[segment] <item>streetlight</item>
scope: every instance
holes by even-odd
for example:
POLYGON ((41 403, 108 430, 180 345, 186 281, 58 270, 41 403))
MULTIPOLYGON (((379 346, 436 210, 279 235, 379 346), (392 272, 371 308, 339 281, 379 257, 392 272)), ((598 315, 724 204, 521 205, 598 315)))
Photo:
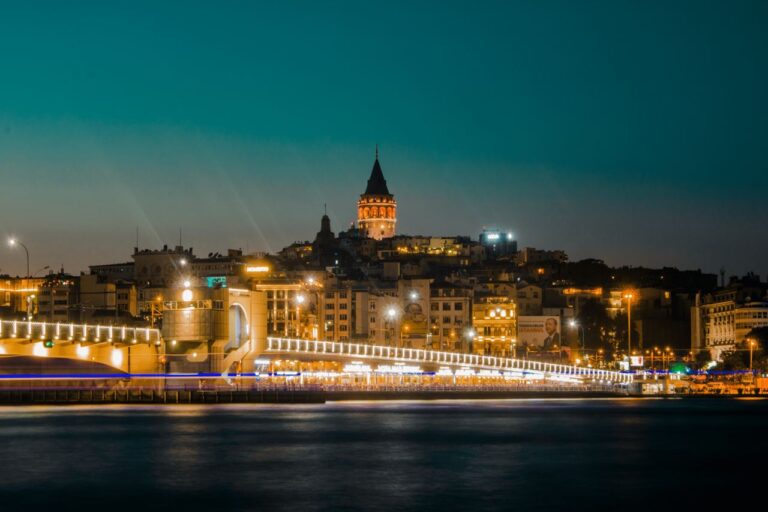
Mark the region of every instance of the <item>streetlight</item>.
POLYGON ((298 294, 295 298, 296 308, 296 334, 297 338, 301 337, 300 330, 301 332, 300 309, 302 305, 306 301, 306 297, 302 294, 298 294))
POLYGON ((473 352, 473 342, 476 336, 476 332, 474 328, 471 327, 466 330, 465 334, 467 339, 468 339, 468 352, 471 353, 473 352))
POLYGON ((585 353, 586 349, 585 348, 585 333, 582 325, 577 322, 577 321, 573 319, 569 321, 569 327, 577 329, 577 334, 581 334, 581 343, 582 353, 585 353))
POLYGON ((674 352, 671 348, 667 346, 663 351, 661 349, 655 348, 657 356, 660 355, 662 364, 662 370, 669 369, 672 357, 674 356, 674 352))
POLYGON ((48 270, 50 270, 50 266, 47 265, 43 267, 35 272, 31 277, 35 277, 42 272, 48 270))
MULTIPOLYGON (((397 347, 397 340, 394 339, 394 327, 392 323, 394 322, 398 314, 396 307, 389 307, 386 312, 387 319, 386 334, 390 334, 390 339, 397 347)), ((387 344, 389 345, 389 341, 387 344)))
POLYGON ((323 288, 323 284, 313 275, 308 275, 301 284, 302 289, 313 295, 309 296, 301 294, 304 298, 300 303, 307 302, 308 313, 312 313, 313 307, 316 309, 315 320, 313 325, 312 323, 312 331, 313 335, 316 340, 321 337, 325 340, 327 331, 326 324, 328 323, 320 323, 320 314, 321 302, 320 289, 323 288), (309 300, 314 296, 314 306, 311 300, 309 300))
POLYGON ((627 333, 628 338, 627 343, 628 343, 627 350, 629 356, 631 357, 631 303, 634 296, 633 292, 625 293, 624 298, 627 299, 628 323, 628 335, 627 333))
POLYGON ((18 245, 22 247, 25 251, 26 255, 26 277, 29 278, 30 276, 30 261, 28 248, 21 242, 14 238, 10 238, 8 241, 9 246, 14 247, 18 245))
POLYGON ((751 374, 753 370, 753 350, 755 345, 755 341, 753 339, 749 339, 750 362, 749 366, 750 372, 751 374))

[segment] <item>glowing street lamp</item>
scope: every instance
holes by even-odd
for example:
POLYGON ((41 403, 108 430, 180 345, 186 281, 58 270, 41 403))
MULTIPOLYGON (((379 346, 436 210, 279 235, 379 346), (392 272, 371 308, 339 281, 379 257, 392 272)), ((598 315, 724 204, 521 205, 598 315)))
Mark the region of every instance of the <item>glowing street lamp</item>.
POLYGON ((579 332, 580 330, 581 340, 581 344, 582 352, 585 352, 585 333, 582 325, 572 318, 569 322, 569 326, 574 329, 578 329, 579 332))
POLYGON ((24 277, 30 278, 30 260, 28 248, 21 242, 14 238, 10 238, 8 241, 9 246, 14 247, 18 246, 22 247, 25 251, 26 255, 26 276, 24 277))
POLYGON ((394 324, 396 319, 398 315, 398 310, 394 306, 390 306, 386 311, 385 334, 390 338, 387 340, 387 344, 394 343, 397 347, 397 341, 395 337, 395 328, 394 324))
POLYGON ((296 325, 295 329, 297 337, 301 337, 301 325, 300 314, 301 306, 306 302, 306 296, 302 294, 295 295, 294 301, 296 305, 296 325))
POLYGON ((628 342, 627 348, 627 352, 631 357, 631 305, 634 295, 631 291, 624 294, 624 297, 627 301, 628 323, 628 330, 627 337, 628 335, 627 344, 628 342))
POLYGON ((475 329, 471 327, 465 331, 465 335, 468 341, 468 352, 471 353, 473 352, 473 346, 474 338, 475 340, 477 334, 475 329))
POLYGON ((749 368, 751 373, 753 369, 753 351, 756 344, 754 340, 753 339, 749 339, 749 343, 750 361, 749 368))

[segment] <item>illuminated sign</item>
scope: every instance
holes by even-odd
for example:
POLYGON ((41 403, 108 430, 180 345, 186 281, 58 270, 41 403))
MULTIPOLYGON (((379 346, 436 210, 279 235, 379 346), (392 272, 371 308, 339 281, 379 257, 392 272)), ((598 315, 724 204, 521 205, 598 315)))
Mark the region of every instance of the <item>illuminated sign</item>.
POLYGON ((345 365, 343 371, 345 373, 371 373, 371 369, 370 365, 365 365, 357 362, 353 362, 353 363, 345 365))
POLYGON ((246 272, 249 273, 265 273, 270 271, 270 267, 269 266, 261 265, 256 265, 252 266, 247 266, 246 268, 246 272))
POLYGON ((227 288, 227 280, 226 276, 212 276, 206 278, 208 288, 227 288))

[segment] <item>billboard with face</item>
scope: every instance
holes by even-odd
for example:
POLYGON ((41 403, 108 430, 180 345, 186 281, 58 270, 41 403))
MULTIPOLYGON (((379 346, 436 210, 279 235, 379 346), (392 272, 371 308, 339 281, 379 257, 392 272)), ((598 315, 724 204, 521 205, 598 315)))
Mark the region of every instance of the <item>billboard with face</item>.
POLYGON ((519 345, 527 345, 531 347, 537 347, 543 350, 553 350, 558 349, 562 346, 560 333, 561 331, 561 324, 559 316, 520 316, 517 321, 518 331, 517 341, 519 345))

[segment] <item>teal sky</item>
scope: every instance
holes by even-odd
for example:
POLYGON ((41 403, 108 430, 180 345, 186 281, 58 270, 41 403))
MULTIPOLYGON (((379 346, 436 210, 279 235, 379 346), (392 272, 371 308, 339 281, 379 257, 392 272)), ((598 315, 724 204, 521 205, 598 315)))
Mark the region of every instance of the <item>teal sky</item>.
MULTIPOLYGON (((726 1, 548 1, 491 2, 118 2, 2 2, 0 21, 0 234, 16 234, 30 247, 33 271, 46 265, 78 272, 89 264, 129 259, 138 225, 144 248, 177 243, 179 225, 198 255, 231 247, 275 251, 292 241, 314 238, 326 202, 335 232, 349 225, 371 168, 375 143, 380 145, 382 168, 399 205, 399 233, 477 235, 485 224, 513 229, 522 246, 565 249, 573 259, 597 256, 610 264, 671 265, 715 271, 724 264, 730 273, 768 272, 768 2, 726 1)), ((23 273, 23 254, 1 249, 0 272, 23 273)))

